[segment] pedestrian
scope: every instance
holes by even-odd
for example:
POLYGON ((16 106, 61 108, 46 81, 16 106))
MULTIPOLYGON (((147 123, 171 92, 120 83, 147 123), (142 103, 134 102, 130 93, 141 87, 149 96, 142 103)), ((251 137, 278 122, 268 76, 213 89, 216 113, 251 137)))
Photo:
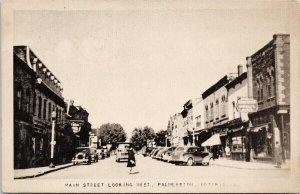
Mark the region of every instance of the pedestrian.
POLYGON ((227 156, 227 158, 230 157, 230 149, 228 145, 225 147, 226 158, 227 156))
POLYGON ((276 140, 275 145, 275 158, 276 166, 277 168, 281 168, 282 160, 282 151, 281 147, 278 140, 277 142, 276 140))
POLYGON ((133 169, 134 166, 135 168, 136 164, 135 155, 133 150, 132 145, 129 145, 128 154, 128 160, 127 167, 131 168, 130 169, 129 173, 131 174, 133 169))
POLYGON ((213 159, 218 159, 218 148, 215 144, 213 147, 212 145, 212 150, 211 150, 213 155, 213 159))

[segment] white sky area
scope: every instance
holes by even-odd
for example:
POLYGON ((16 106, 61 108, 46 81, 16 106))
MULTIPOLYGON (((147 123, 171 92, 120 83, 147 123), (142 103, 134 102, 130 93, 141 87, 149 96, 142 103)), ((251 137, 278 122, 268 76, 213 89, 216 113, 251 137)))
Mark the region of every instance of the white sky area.
POLYGON ((14 15, 14 45, 28 45, 62 83, 64 88, 63 95, 65 99, 73 99, 76 105, 81 105, 90 113, 89 120, 94 128, 108 122, 120 123, 127 131, 129 136, 134 127, 149 125, 156 131, 166 129, 168 120, 171 115, 182 111, 184 103, 190 99, 201 96, 203 92, 227 73, 237 73, 237 65, 242 64, 246 72, 246 57, 260 49, 272 39, 273 34, 290 32, 289 25, 287 21, 287 12, 281 11, 249 10, 192 10, 169 11, 165 10, 113 11, 16 11, 14 15))

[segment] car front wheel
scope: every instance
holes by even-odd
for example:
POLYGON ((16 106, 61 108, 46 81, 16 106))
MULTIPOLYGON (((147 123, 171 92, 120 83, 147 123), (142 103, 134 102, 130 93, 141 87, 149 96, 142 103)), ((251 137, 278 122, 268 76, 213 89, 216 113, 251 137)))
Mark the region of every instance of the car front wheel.
POLYGON ((208 166, 212 166, 214 163, 214 159, 212 157, 207 164, 208 166))
POLYGON ((194 158, 189 158, 187 161, 187 165, 190 166, 192 166, 194 162, 193 159, 194 158))

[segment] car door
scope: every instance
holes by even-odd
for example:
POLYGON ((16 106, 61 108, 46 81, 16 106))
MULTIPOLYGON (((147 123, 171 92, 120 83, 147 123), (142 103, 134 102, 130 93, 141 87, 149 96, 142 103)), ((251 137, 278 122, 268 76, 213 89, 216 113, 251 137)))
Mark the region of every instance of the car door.
POLYGON ((194 148, 192 149, 193 153, 192 153, 194 157, 194 162, 198 163, 201 162, 202 162, 202 153, 200 148, 194 148))

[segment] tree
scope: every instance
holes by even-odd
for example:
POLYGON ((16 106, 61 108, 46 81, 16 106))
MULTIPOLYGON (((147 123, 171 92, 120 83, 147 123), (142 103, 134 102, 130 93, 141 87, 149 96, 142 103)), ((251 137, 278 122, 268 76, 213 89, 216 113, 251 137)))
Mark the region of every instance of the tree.
POLYGON ((157 146, 165 146, 166 142, 166 137, 168 134, 167 130, 160 130, 160 131, 156 133, 155 142, 157 146))
POLYGON ((101 125, 99 128, 98 127, 95 131, 97 137, 98 136, 99 139, 101 139, 101 143, 102 145, 111 144, 116 145, 117 142, 125 142, 127 138, 127 137, 126 133, 121 125, 117 123, 109 123, 101 125))
POLYGON ((145 128, 139 127, 140 128, 135 128, 132 133, 131 142, 133 143, 133 147, 137 150, 140 150, 142 147, 147 145, 147 140, 150 140, 154 138, 155 137, 155 133, 153 129, 151 127, 147 126, 143 127, 145 128))

